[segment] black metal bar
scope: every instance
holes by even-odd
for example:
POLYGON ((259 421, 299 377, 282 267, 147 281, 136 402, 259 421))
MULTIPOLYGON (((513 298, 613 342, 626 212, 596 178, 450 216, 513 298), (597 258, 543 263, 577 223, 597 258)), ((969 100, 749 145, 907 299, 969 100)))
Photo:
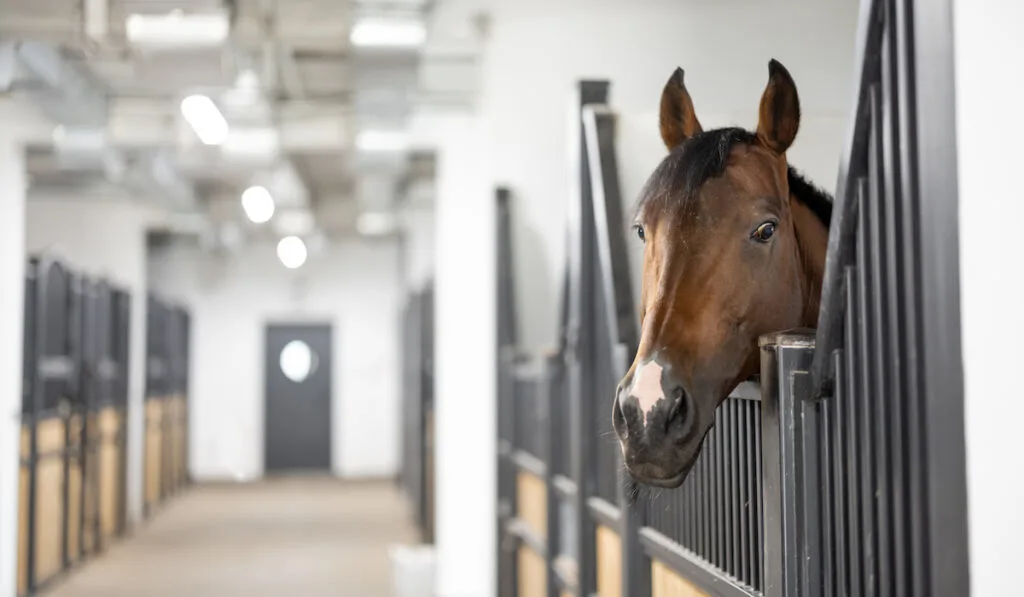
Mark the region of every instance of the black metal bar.
MULTIPOLYGON (((832 564, 835 568, 834 594, 838 596, 851 594, 848 567, 852 554, 847 543, 850 521, 846 503, 847 485, 845 481, 848 473, 846 455, 846 435, 849 431, 846 426, 848 419, 845 415, 846 403, 850 398, 846 391, 846 373, 844 367, 844 350, 838 350, 833 353, 834 360, 833 367, 836 375, 834 400, 831 404, 830 437, 831 451, 832 491, 833 505, 829 514, 834 522, 834 531, 833 542, 834 556, 832 564)), ((826 570, 830 565, 826 560, 826 570)))
POLYGON ((836 405, 836 398, 839 394, 838 385, 832 399, 818 402, 818 428, 814 431, 818 434, 819 448, 817 455, 820 474, 820 481, 812 488, 820 498, 820 511, 821 544, 819 551, 822 566, 820 570, 822 594, 825 597, 834 597, 836 593, 835 582, 837 564, 835 561, 836 551, 835 531, 841 519, 837 518, 833 509, 835 496, 835 490, 832 466, 834 461, 833 456, 836 446, 832 433, 833 410, 836 405))
POLYGON ((847 518, 850 530, 848 534, 850 559, 850 596, 863 595, 864 577, 864 553, 862 546, 865 530, 861 522, 861 489, 862 485, 859 446, 859 439, 861 432, 861 422, 858 415, 857 400, 859 396, 858 378, 855 372, 856 359, 860 354, 860 339, 857 329, 857 297, 861 294, 858 287, 859 279, 855 266, 848 266, 845 271, 846 314, 844 375, 837 376, 837 381, 845 376, 845 409, 847 429, 846 438, 846 448, 847 460, 844 469, 849 480, 847 507, 847 518))
POLYGON ((915 355, 922 370, 918 377, 923 383, 914 399, 920 401, 924 417, 919 419, 925 444, 921 452, 927 464, 926 484, 929 533, 922 543, 929 546, 929 594, 938 597, 968 594, 969 588, 966 464, 964 437, 964 398, 960 330, 960 296, 955 91, 951 1, 901 0, 897 19, 906 35, 909 68, 905 70, 909 87, 903 95, 909 107, 907 129, 901 148, 915 166, 913 179, 909 180, 905 211, 919 227, 911 237, 919 242, 920 271, 915 295, 919 303, 914 322, 920 349, 915 355))
MULTIPOLYGON (((588 514, 587 501, 596 492, 595 481, 593 438, 588 423, 594 420, 593 398, 599 389, 593 387, 595 354, 592 333, 596 314, 592 292, 596 261, 594 253, 595 233, 590 171, 585 154, 586 143, 581 115, 576 117, 581 129, 578 139, 580 196, 570 203, 569 234, 570 307, 567 334, 567 350, 570 414, 570 419, 573 423, 571 437, 575 448, 571 473, 577 484, 578 491, 575 497, 577 545, 578 551, 577 563, 578 571, 577 597, 587 597, 596 591, 596 569, 595 524, 588 514)), ((579 85, 579 104, 581 111, 587 104, 607 104, 609 84, 605 81, 581 81, 579 85)))
POLYGON ((554 481, 558 467, 556 461, 559 448, 558 439, 564 424, 559 405, 561 353, 556 350, 545 357, 541 376, 542 384, 541 399, 546 410, 541 430, 547 441, 546 457, 547 463, 544 476, 546 492, 546 543, 547 597, 559 597, 561 590, 555 564, 563 549, 560 530, 561 525, 559 496, 554 487, 554 481))
MULTIPOLYGON (((870 274, 867 318, 870 337, 870 390, 866 397, 871 405, 872 426, 874 430, 874 461, 875 489, 874 493, 876 558, 878 575, 877 590, 878 597, 891 597, 893 572, 891 566, 891 487, 889 483, 890 436, 889 432, 887 395, 889 366, 893 359, 887 339, 888 324, 884 302, 886 295, 887 273, 884 212, 881 205, 885 199, 885 183, 886 171, 883 152, 884 131, 881 93, 884 81, 872 86, 869 98, 869 112, 871 120, 868 159, 869 192, 865 212, 870 215, 866 218, 867 255, 870 260, 863 265, 870 274)), ((887 52, 887 41, 884 36, 880 45, 883 58, 887 52)))

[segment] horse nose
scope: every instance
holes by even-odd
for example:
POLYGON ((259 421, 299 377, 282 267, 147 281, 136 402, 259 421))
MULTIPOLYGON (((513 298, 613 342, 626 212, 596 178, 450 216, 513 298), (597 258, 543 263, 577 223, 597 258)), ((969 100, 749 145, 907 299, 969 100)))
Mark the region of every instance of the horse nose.
POLYGON ((617 398, 613 422, 620 434, 635 441, 645 437, 649 443, 661 440, 678 440, 685 436, 692 411, 690 400, 681 380, 666 367, 654 360, 650 360, 637 368, 632 378, 621 385, 617 398))

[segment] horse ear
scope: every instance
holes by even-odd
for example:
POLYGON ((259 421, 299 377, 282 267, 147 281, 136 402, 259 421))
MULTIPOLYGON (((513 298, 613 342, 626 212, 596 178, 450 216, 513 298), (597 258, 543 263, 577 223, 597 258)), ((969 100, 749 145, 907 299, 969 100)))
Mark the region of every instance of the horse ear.
POLYGON ((663 90, 660 108, 660 134, 669 151, 687 139, 702 132, 701 126, 695 114, 692 100, 684 84, 684 72, 681 68, 677 68, 670 77, 663 90))
POLYGON ((794 141, 798 131, 800 118, 800 107, 795 83, 786 68, 773 58, 769 64, 769 81, 764 91, 760 102, 758 127, 756 133, 758 141, 767 148, 782 155, 794 141))

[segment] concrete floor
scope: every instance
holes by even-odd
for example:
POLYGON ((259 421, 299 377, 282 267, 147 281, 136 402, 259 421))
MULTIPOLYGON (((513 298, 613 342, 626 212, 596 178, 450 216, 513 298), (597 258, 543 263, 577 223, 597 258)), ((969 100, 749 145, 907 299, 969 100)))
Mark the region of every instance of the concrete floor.
POLYGON ((391 595, 388 545, 395 543, 413 543, 417 540, 407 507, 391 483, 348 483, 326 478, 285 478, 254 484, 227 486, 195 486, 173 500, 141 528, 97 558, 73 572, 47 593, 46 597, 283 597, 387 597, 391 595))

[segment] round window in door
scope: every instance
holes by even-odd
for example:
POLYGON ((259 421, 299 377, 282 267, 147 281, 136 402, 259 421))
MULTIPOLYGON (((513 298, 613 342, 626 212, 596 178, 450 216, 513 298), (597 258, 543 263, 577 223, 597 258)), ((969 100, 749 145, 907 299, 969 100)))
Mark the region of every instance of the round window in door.
POLYGON ((279 364, 283 373, 287 378, 296 383, 302 383, 315 372, 318 362, 317 354, 306 343, 299 340, 292 340, 285 345, 280 354, 279 364))

